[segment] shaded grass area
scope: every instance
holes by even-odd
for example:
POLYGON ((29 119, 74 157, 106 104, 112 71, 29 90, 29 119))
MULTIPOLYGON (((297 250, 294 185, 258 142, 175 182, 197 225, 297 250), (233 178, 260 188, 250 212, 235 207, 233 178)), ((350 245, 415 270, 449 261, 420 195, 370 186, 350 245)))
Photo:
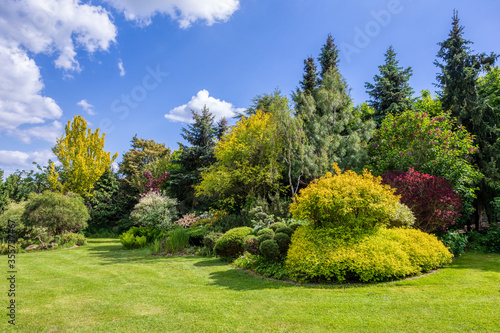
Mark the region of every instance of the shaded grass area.
MULTIPOLYGON (((348 286, 299 286, 255 277, 213 258, 195 257, 152 257, 148 249, 124 251, 116 239, 90 239, 88 245, 75 249, 24 254, 17 254, 17 316, 15 329, 8 324, 6 315, 2 315, 0 331, 43 332, 254 332, 435 332, 499 332, 500 326, 500 255, 469 253, 454 261, 452 265, 435 273, 418 279, 380 284, 348 286)), ((1 305, 5 310, 9 300, 6 292, 2 292, 1 305)), ((7 280, 3 280, 3 290, 8 290, 7 280)), ((7 272, 7 257, 3 256, 5 270, 7 272)))

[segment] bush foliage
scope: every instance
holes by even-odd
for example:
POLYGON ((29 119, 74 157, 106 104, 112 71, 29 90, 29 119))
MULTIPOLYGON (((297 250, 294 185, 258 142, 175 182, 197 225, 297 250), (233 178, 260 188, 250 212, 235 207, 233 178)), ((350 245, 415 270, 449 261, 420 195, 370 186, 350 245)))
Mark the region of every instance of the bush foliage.
POLYGON ((51 234, 58 235, 68 232, 77 232, 85 228, 90 216, 81 196, 70 193, 66 195, 54 192, 46 191, 40 194, 31 193, 22 216, 22 219, 26 227, 33 227, 46 228, 51 234))
POLYGON ((223 236, 216 241, 214 248, 215 253, 219 256, 227 258, 235 258, 240 255, 244 253, 244 240, 246 236, 250 235, 253 231, 253 229, 249 227, 239 227, 230 230, 226 232, 223 236))
POLYGON ((164 231, 172 230, 175 226, 173 222, 176 218, 177 211, 176 208, 177 200, 168 197, 156 192, 149 192, 142 196, 138 204, 134 208, 131 214, 131 216, 137 225, 158 229, 164 231))
POLYGON ((394 228, 390 229, 382 228, 377 229, 367 234, 349 234, 340 228, 315 228, 308 226, 297 229, 292 238, 291 243, 285 263, 292 279, 301 282, 307 282, 330 281, 334 282, 359 281, 363 282, 393 280, 422 273, 451 262, 452 255, 447 249, 435 236, 427 234, 415 229, 408 229, 394 228))
POLYGON ((383 182, 395 188, 397 194, 401 195, 401 202, 410 207, 414 214, 416 219, 414 227, 426 232, 434 232, 438 230, 444 230, 453 225, 460 216, 460 212, 462 208, 460 198, 445 179, 427 174, 420 173, 411 168, 406 172, 402 172, 388 171, 382 175, 383 182))
POLYGON ((290 207, 294 218, 308 219, 310 224, 316 227, 327 227, 344 226, 353 229, 364 229, 371 228, 377 225, 387 224, 396 216, 398 205, 399 197, 394 194, 394 190, 390 186, 381 184, 381 178, 373 176, 367 169, 360 175, 350 170, 342 173, 335 163, 334 168, 336 175, 329 173, 319 179, 312 182, 309 186, 302 190, 290 207))

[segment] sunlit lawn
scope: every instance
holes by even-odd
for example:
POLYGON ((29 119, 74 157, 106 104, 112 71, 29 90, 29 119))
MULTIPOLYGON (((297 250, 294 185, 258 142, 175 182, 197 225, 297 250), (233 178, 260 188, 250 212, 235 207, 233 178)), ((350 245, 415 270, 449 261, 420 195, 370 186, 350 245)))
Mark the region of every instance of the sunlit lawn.
MULTIPOLYGON (((17 316, 15 329, 7 323, 7 316, 3 315, 0 331, 13 330, 27 332, 139 332, 143 331, 210 332, 329 332, 333 331, 398 332, 500 332, 500 255, 486 254, 467 254, 457 260, 450 266, 430 275, 416 279, 382 284, 347 286, 300 286, 258 278, 236 269, 216 259, 200 257, 151 257, 149 250, 123 251, 117 239, 93 239, 88 245, 75 249, 23 254, 17 254, 17 316)), ((1 305, 5 310, 8 305, 8 284, 4 279, 1 305)), ((7 257, 2 255, 4 269, 7 273, 7 257)))

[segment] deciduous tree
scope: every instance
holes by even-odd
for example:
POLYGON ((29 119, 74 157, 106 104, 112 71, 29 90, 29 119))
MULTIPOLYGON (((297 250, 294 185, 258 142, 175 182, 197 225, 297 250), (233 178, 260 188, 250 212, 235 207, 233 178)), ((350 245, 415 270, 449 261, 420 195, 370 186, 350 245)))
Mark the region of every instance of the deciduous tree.
POLYGON ((109 167, 119 154, 117 152, 113 156, 108 152, 104 151, 104 144, 105 134, 100 134, 99 128, 93 132, 88 128, 85 120, 81 115, 74 116, 73 122, 69 121, 65 127, 65 132, 61 138, 57 139, 57 143, 52 150, 61 163, 62 168, 61 172, 57 172, 53 163, 51 163, 51 171, 48 179, 54 189, 65 191, 70 191, 82 195, 89 195, 95 183, 109 167))

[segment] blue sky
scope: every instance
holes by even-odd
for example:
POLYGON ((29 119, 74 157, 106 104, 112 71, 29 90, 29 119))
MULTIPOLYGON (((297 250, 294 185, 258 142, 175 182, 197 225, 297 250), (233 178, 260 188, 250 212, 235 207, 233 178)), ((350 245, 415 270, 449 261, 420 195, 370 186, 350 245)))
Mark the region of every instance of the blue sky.
POLYGON ((364 83, 373 79, 389 45, 393 45, 402 67, 412 66, 414 74, 409 83, 417 93, 424 88, 433 90, 437 68, 432 64, 439 49, 437 43, 448 37, 453 9, 457 9, 467 38, 474 42, 473 51, 500 53, 500 2, 495 0, 471 1, 361 0, 357 1, 309 0, 107 0, 100 1, 54 0, 0 0, 0 166, 7 174, 19 169, 31 169, 33 160, 43 165, 53 156, 50 150, 63 132, 64 125, 77 114, 84 116, 93 130, 98 127, 106 133, 106 150, 122 154, 128 150, 133 136, 157 140, 176 150, 181 139, 180 131, 189 119, 189 108, 197 109, 206 104, 216 116, 229 116, 239 109, 247 108, 254 96, 279 89, 287 96, 297 87, 303 72, 303 60, 309 56, 316 57, 330 32, 340 50, 340 70, 350 86, 355 104, 367 100, 364 83))

